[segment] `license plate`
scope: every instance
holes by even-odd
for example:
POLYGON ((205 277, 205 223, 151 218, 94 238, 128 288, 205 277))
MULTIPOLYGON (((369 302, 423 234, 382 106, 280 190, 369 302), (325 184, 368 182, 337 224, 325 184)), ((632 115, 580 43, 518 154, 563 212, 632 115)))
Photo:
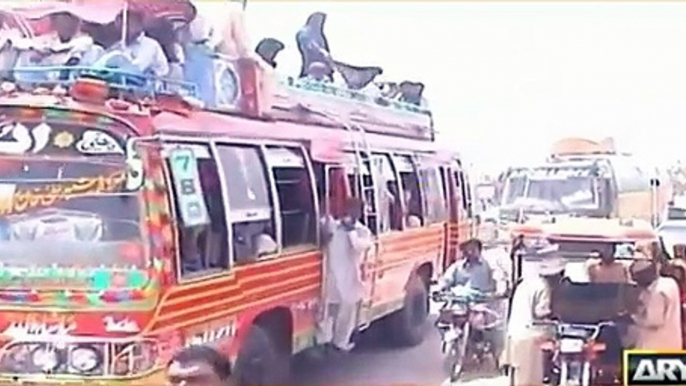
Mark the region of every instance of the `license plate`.
POLYGON ((584 341, 577 339, 562 339, 560 343, 560 353, 578 353, 582 352, 583 348, 584 341))

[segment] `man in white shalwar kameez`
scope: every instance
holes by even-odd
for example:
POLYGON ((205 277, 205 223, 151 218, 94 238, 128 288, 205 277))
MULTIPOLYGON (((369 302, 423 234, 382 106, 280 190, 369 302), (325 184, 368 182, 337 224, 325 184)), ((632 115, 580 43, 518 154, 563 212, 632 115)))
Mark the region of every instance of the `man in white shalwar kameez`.
POLYGON ((330 228, 330 239, 327 245, 325 256, 326 269, 324 294, 327 310, 326 314, 333 316, 332 346, 342 351, 350 351, 354 346, 350 341, 356 326, 358 305, 363 300, 365 292, 364 282, 361 273, 361 267, 367 252, 373 245, 373 238, 370 230, 359 221, 362 215, 362 202, 356 199, 350 199, 346 204, 346 213, 341 220, 334 221, 330 228))
POLYGON ((635 349, 646 350, 682 350, 682 332, 680 308, 681 306, 678 286, 674 279, 667 277, 660 277, 654 262, 647 260, 638 260, 631 265, 631 273, 634 280, 643 290, 639 298, 640 304, 638 311, 633 315, 634 324, 631 329, 635 344, 635 349))
POLYGON ((548 328, 540 326, 535 326, 534 321, 545 320, 551 316, 551 296, 553 288, 560 283, 564 276, 565 264, 563 260, 554 254, 555 248, 551 248, 547 250, 538 252, 544 257, 538 268, 538 276, 527 277, 517 286, 512 303, 512 309, 508 325, 507 337, 508 341, 506 356, 505 360, 514 372, 514 381, 513 386, 537 386, 543 384, 544 372, 544 357, 540 345, 549 335, 548 328))

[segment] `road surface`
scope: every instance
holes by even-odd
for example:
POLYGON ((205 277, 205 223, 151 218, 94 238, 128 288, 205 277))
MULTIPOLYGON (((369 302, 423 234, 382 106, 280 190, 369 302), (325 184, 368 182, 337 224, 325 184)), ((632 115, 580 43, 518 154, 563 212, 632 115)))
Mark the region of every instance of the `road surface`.
MULTIPOLYGON (((430 323, 427 326, 427 337, 422 344, 416 347, 404 349, 381 347, 373 342, 373 336, 370 343, 357 348, 347 355, 318 361, 299 360, 294 372, 294 384, 306 386, 359 386, 424 385, 431 386, 448 385, 443 367, 438 334, 430 323)), ((506 378, 493 376, 482 376, 478 378, 459 383, 463 386, 507 386, 506 378)), ((497 267, 503 267, 503 261, 494 261, 500 258, 501 254, 492 254, 485 257, 497 267)), ((437 311, 434 305, 433 314, 437 311)))
MULTIPOLYGON (((442 365, 438 334, 434 330, 428 331, 427 338, 421 345, 413 348, 403 349, 376 347, 361 347, 344 356, 312 363, 303 361, 296 366, 294 384, 305 386, 378 386, 416 385, 437 386, 448 385, 442 365)), ((506 378, 493 376, 483 377, 459 383, 463 386, 508 386, 506 378)))

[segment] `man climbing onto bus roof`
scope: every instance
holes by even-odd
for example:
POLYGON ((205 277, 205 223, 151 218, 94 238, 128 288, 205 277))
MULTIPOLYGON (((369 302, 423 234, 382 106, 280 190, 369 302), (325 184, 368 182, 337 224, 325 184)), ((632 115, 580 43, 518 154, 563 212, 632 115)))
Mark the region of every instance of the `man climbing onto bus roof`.
POLYGON ((364 260, 366 252, 373 246, 372 232, 361 222, 363 204, 361 200, 355 198, 351 198, 346 202, 345 213, 341 220, 335 220, 331 228, 330 240, 326 246, 326 274, 325 293, 326 315, 332 315, 331 331, 332 343, 334 348, 345 352, 349 351, 355 346, 350 341, 356 325, 358 304, 364 297, 364 282, 360 268, 364 260))

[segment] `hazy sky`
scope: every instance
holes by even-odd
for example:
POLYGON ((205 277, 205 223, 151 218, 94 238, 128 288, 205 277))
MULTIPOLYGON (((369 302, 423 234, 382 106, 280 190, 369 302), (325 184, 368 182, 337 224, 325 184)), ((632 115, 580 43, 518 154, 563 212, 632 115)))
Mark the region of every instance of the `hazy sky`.
MULTIPOLYGON (((534 2, 529 3, 449 2, 269 2, 248 0, 247 10, 250 35, 254 42, 268 36, 280 38, 288 46, 278 59, 280 68, 294 74, 299 70, 300 61, 293 36, 311 12, 320 10, 330 14, 325 28, 333 55, 343 61, 363 65, 378 65, 384 68, 386 80, 422 80, 427 86, 426 94, 435 112, 437 126, 446 142, 463 153, 476 166, 491 169, 515 163, 527 163, 543 156, 554 139, 565 136, 615 137, 625 149, 659 161, 678 156, 686 141, 686 3, 598 3, 584 2, 562 3, 534 2)), ((205 11, 220 6, 217 2, 200 6, 205 11)))
MULTIPOLYGON (((679 153, 686 143, 686 2, 529 2, 376 2, 266 1, 248 0, 247 12, 249 32, 254 45, 262 37, 277 37, 288 46, 278 59, 280 69, 295 75, 299 70, 300 60, 293 35, 312 11, 324 11, 330 15, 325 29, 334 56, 342 61, 362 65, 383 66, 387 80, 417 80, 427 84, 426 95, 435 113, 437 127, 444 142, 463 153, 468 161, 481 168, 491 169, 534 161, 544 155, 553 140, 566 136, 585 136, 597 139, 612 135, 623 148, 659 162, 683 157, 679 153)), ((196 1, 202 13, 211 17, 220 17, 223 0, 196 1)))

